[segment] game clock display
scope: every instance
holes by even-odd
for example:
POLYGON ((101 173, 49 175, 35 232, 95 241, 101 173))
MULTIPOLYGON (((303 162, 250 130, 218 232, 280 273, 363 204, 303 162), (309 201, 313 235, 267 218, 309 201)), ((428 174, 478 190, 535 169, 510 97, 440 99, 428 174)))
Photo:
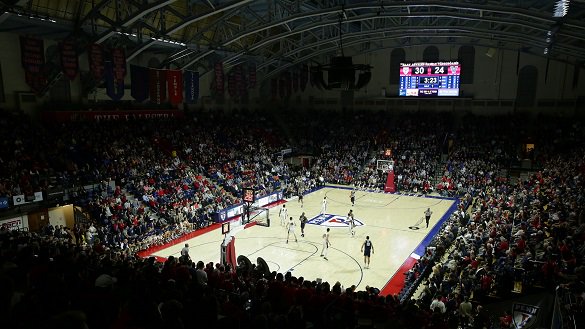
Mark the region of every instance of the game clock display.
POLYGON ((460 73, 461 69, 459 62, 439 62, 435 63, 419 62, 414 63, 400 63, 400 75, 399 96, 429 97, 446 96, 452 97, 459 96, 460 73))

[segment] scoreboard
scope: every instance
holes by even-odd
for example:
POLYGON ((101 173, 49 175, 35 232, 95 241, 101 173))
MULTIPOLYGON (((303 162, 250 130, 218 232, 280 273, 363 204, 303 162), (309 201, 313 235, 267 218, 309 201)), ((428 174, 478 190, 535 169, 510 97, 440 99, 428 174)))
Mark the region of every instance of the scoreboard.
POLYGON ((459 96, 460 74, 460 64, 457 62, 439 62, 435 63, 419 62, 414 63, 400 63, 400 75, 399 96, 433 97, 440 96, 459 96))

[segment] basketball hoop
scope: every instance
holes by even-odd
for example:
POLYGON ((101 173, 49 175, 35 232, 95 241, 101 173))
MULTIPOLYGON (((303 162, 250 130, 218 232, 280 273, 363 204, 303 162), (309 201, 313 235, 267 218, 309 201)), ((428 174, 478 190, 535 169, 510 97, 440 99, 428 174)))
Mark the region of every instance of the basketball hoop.
POLYGON ((393 160, 377 160, 376 165, 376 169, 386 173, 392 170, 393 170, 394 162, 393 160))

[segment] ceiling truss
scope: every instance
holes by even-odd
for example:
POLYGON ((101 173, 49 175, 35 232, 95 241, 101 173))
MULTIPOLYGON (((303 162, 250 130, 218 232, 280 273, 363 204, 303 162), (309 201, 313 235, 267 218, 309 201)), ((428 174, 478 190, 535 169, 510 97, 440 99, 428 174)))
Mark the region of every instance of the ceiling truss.
POLYGON ((296 65, 312 61, 320 61, 340 51, 340 38, 346 52, 351 55, 387 48, 431 44, 469 44, 526 51, 545 56, 541 51, 547 47, 547 56, 571 62, 585 61, 585 4, 581 1, 572 1, 568 16, 561 19, 553 19, 554 0, 528 0, 513 2, 503 0, 467 1, 456 0, 442 1, 408 1, 270 0, 35 0, 24 1, 9 1, 0 17, 0 31, 12 31, 18 33, 32 33, 36 25, 49 37, 52 30, 55 38, 82 37, 88 42, 125 46, 129 61, 147 51, 164 55, 160 67, 209 70, 216 61, 223 61, 227 69, 238 64, 253 61, 267 78, 296 65), (38 17, 51 17, 57 21, 50 24, 45 21, 27 20, 18 15, 24 13, 38 17))

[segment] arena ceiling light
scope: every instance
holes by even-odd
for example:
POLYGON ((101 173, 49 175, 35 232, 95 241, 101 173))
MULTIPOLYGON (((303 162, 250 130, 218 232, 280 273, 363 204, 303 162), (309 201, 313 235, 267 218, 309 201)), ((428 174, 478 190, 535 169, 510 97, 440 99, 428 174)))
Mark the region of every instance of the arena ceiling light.
POLYGON ((569 8, 570 0, 557 0, 556 5, 555 3, 553 17, 558 18, 560 18, 566 16, 568 12, 569 8))

